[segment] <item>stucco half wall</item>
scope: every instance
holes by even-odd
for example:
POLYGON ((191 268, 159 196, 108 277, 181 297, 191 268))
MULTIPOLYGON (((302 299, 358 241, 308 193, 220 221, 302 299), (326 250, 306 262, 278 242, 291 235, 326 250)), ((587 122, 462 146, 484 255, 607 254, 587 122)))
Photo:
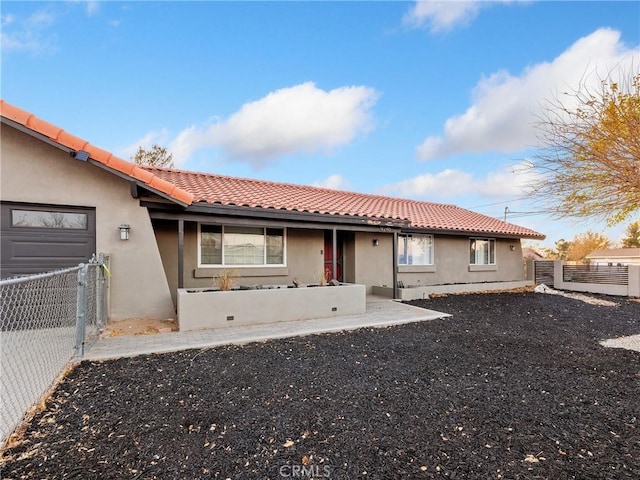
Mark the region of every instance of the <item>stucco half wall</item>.
POLYGON ((110 254, 110 318, 116 320, 126 318, 175 318, 175 311, 148 212, 130 195, 130 182, 86 162, 75 160, 69 154, 4 124, 0 130, 2 167, 0 190, 1 200, 7 201, 55 205, 93 207, 96 211, 96 251, 110 254), (129 241, 120 241, 118 228, 119 224, 128 224, 131 228, 129 241))

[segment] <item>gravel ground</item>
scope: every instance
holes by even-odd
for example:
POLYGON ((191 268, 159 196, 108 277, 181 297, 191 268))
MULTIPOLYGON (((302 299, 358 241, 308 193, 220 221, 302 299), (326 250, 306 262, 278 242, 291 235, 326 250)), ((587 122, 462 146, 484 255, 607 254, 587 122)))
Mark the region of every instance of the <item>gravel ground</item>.
POLYGON ((640 333, 640 303, 617 299, 617 307, 593 305, 571 298, 531 293, 497 293, 474 295, 452 295, 411 303, 454 315, 450 318, 378 329, 368 329, 251 344, 98 362, 83 362, 69 374, 20 438, 1 457, 2 478, 11 479, 228 479, 413 479, 432 478, 487 479, 640 479, 640 352, 600 346, 604 339, 640 333))

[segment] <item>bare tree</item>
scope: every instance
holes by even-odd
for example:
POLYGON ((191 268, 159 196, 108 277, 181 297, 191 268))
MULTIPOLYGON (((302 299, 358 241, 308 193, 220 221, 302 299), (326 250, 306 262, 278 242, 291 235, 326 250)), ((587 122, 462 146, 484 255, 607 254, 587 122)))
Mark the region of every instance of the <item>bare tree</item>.
POLYGON ((544 113, 537 125, 541 135, 541 148, 529 165, 538 173, 529 186, 529 195, 541 201, 546 210, 560 217, 590 217, 606 220, 609 225, 618 224, 640 209, 640 74, 636 72, 623 75, 625 83, 621 84, 608 80, 602 81, 600 91, 594 93, 582 81, 582 86, 564 101, 557 97, 544 106, 544 113))
POLYGON ((148 151, 142 147, 138 147, 138 149, 132 157, 133 162, 140 165, 146 165, 158 167, 165 167, 172 168, 174 167, 172 154, 168 152, 167 148, 154 144, 148 151))

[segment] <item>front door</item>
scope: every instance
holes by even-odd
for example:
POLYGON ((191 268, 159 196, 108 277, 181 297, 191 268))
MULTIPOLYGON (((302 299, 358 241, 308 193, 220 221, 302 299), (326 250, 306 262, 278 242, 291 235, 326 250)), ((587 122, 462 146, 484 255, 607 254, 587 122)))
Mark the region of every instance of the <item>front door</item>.
MULTIPOLYGON (((334 256, 333 247, 333 231, 325 231, 324 244, 324 267, 325 277, 328 282, 333 278, 333 260, 334 256)), ((342 232, 337 232, 336 264, 336 280, 343 282, 343 253, 344 237, 342 232)))

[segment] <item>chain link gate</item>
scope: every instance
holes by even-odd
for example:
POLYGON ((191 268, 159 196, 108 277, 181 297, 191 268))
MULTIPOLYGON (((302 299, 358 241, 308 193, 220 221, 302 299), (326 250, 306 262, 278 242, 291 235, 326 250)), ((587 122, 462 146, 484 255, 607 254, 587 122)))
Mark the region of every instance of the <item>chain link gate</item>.
POLYGON ((52 272, 9 279, 0 281, 0 444, 4 442, 22 420, 26 412, 42 398, 71 361, 84 355, 85 349, 97 340, 100 331, 106 321, 106 295, 108 269, 101 254, 99 260, 93 259, 90 263, 52 272))

